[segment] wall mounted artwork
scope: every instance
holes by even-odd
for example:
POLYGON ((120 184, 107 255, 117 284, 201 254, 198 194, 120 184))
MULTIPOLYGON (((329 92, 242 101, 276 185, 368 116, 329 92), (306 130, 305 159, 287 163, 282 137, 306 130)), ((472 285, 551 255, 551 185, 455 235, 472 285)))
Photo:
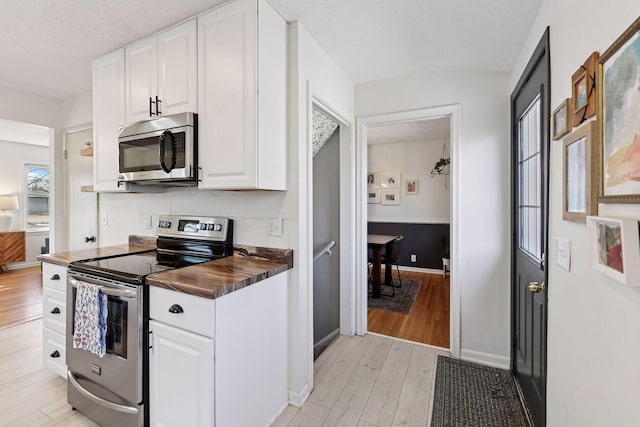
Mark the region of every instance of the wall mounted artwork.
POLYGON ((379 187, 375 187, 369 186, 367 189, 367 196, 368 204, 379 204, 380 202, 380 189, 379 187))
POLYGON ((640 84, 640 17, 612 44, 600 58, 598 75, 600 91, 598 106, 600 120, 601 154, 600 174, 601 178, 599 201, 607 203, 640 203, 640 92, 637 88, 640 84))
POLYGON ((557 140, 559 139, 571 131, 572 127, 573 113, 572 105, 572 101, 569 97, 556 108, 552 115, 553 129, 553 140, 557 140))
POLYGON ((587 215, 597 215, 597 192, 598 178, 597 167, 598 163, 597 158, 598 141, 597 134, 597 124, 594 120, 585 124, 564 138, 563 143, 563 220, 585 223, 587 215))
POLYGON ((639 224, 637 219, 621 218, 609 218, 590 216, 587 219, 590 240, 592 265, 595 269, 616 280, 626 285, 635 287, 640 286, 640 249, 639 224))
POLYGON ((401 172, 389 172, 387 173, 382 173, 381 176, 381 184, 380 184, 383 189, 390 188, 388 189, 395 188, 401 188, 401 172))
POLYGON ((380 195, 381 205, 400 205, 400 192, 399 188, 394 190, 381 190, 380 195))
POLYGON ((589 57, 578 69, 572 76, 572 98, 573 120, 573 127, 577 126, 588 118, 593 117, 596 113, 597 100, 596 91, 597 87, 596 78, 596 70, 599 56, 598 52, 594 52, 589 57))

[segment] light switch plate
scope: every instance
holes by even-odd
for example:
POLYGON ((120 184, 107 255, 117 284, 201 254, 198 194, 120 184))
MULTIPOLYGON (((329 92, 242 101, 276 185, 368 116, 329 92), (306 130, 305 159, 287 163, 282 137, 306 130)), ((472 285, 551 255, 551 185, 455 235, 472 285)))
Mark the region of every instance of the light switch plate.
POLYGON ((559 237, 555 237, 556 254, 555 261, 556 264, 567 271, 570 271, 571 257, 571 245, 570 240, 563 238, 559 237))
POLYGON ((267 234, 270 236, 281 237, 283 234, 283 222, 282 218, 270 218, 267 222, 267 234))

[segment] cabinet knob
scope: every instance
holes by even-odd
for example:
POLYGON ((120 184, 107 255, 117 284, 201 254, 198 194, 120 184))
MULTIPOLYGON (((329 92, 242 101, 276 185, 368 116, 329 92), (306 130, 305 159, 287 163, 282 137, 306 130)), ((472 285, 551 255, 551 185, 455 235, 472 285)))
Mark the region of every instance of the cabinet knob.
POLYGON ((172 313, 177 314, 182 313, 184 312, 183 308, 179 305, 178 304, 174 304, 169 308, 169 312, 172 313))
POLYGON ((52 275, 50 280, 60 280, 60 276, 58 274, 54 274, 53 277, 52 275))
POLYGON ((51 353, 50 357, 53 358, 59 358, 60 356, 60 354, 58 350, 56 350, 52 353, 51 353))
POLYGON ((61 312, 59 308, 57 307, 56 307, 52 309, 50 313, 53 314, 60 314, 61 312))

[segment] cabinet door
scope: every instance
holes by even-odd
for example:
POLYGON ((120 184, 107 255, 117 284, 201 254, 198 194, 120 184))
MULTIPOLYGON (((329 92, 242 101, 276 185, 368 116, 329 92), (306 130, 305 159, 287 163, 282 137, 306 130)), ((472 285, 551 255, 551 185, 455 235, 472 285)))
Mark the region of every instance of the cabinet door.
POLYGON ((159 95, 161 102, 157 109, 161 115, 167 115, 188 112, 197 112, 197 29, 196 20, 194 19, 163 33, 158 36, 158 63, 159 95))
POLYGON ((119 172, 118 133, 120 127, 124 125, 125 118, 124 103, 125 94, 124 81, 124 49, 120 49, 97 59, 93 61, 93 121, 94 155, 93 159, 94 165, 94 191, 103 192, 126 191, 126 186, 118 186, 117 179, 119 172))
POLYGON ((125 49, 126 61, 126 121, 129 123, 148 119, 155 116, 155 105, 149 101, 155 102, 155 97, 158 96, 158 82, 157 77, 158 73, 157 38, 153 37, 142 41, 125 49))
POLYGON ((149 349, 150 425, 155 427, 214 426, 214 340, 204 337, 152 320, 149 323, 151 348, 149 349))
POLYGON ((257 13, 255 0, 238 0, 220 7, 198 18, 198 65, 199 163, 202 169, 200 189, 248 189, 257 187, 256 94, 257 90, 256 79, 256 23, 257 13))

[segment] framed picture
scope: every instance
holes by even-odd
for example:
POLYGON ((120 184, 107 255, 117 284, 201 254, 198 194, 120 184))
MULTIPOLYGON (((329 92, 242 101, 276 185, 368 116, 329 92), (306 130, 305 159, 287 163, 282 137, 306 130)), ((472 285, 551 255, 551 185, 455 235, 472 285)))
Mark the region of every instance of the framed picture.
POLYGON ((394 190, 381 190, 380 195, 381 205, 400 205, 400 189, 394 190))
POLYGON ((585 222, 588 215, 597 215, 597 192, 598 178, 597 168, 598 164, 597 157, 598 140, 597 135, 597 121, 590 121, 579 128, 563 139, 563 219, 568 221, 585 222))
POLYGON ((381 188, 401 188, 401 172, 394 172, 392 173, 381 173, 381 188))
POLYGON ((573 118, 572 101, 569 97, 556 108, 552 115, 553 127, 553 140, 557 140, 559 139, 571 131, 572 127, 571 125, 573 118))
POLYGON ((600 182, 599 201, 606 203, 640 203, 640 115, 637 108, 640 103, 640 92, 638 88, 640 81, 640 17, 606 50, 600 58, 598 69, 599 88, 598 109, 601 142, 600 157, 600 182))
POLYGON ((587 219, 591 249, 591 260, 594 268, 608 276, 626 285, 635 287, 640 286, 640 244, 638 220, 625 218, 609 218, 590 216, 587 219))
POLYGON ((379 186, 379 176, 378 172, 368 172, 367 177, 367 184, 371 186, 379 186))
POLYGON ((596 82, 596 70, 599 56, 598 52, 593 52, 585 62, 572 76, 572 98, 573 120, 573 127, 577 126, 585 120, 596 115, 596 106, 597 100, 596 91, 597 87, 596 82))
POLYGON ((414 179, 412 180, 406 180, 406 194, 410 195, 414 195, 418 194, 418 180, 414 179))
POLYGON ((367 189, 367 195, 368 193, 367 201, 368 199, 368 204, 379 204, 380 202, 380 189, 379 187, 375 187, 369 186, 367 189))

